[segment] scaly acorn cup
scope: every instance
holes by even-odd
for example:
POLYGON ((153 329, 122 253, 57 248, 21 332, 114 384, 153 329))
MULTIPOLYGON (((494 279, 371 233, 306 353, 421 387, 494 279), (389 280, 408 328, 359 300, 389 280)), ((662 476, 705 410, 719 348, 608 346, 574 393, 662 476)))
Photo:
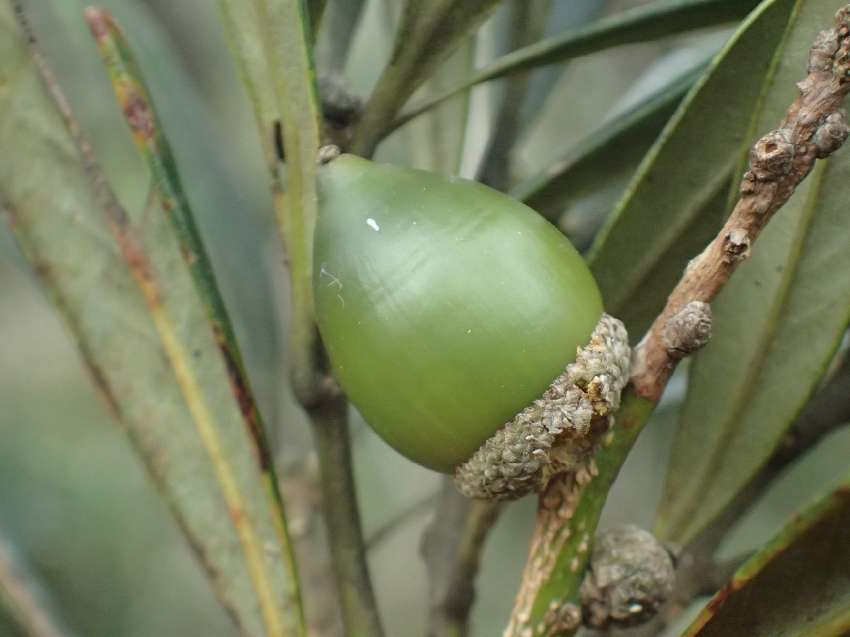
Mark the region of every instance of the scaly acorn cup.
POLYGON ((319 218, 315 232, 314 289, 318 325, 337 380, 370 426, 392 447, 415 462, 438 471, 455 474, 460 491, 471 497, 510 499, 540 488, 554 472, 577 469, 609 422, 627 378, 630 353, 623 324, 603 313, 600 291, 580 255, 560 232, 528 207, 482 184, 341 154, 319 170, 319 218))

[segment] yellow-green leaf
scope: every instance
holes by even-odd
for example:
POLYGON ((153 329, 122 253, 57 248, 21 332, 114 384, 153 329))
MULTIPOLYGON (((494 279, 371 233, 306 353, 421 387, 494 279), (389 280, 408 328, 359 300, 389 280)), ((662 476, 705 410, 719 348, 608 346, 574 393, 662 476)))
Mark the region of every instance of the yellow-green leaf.
POLYGON ((219 346, 171 225, 160 209, 164 201, 154 191, 145 210, 126 212, 114 199, 56 88, 40 56, 32 53, 15 19, 11 1, 0 3, 0 144, 15 161, 0 160, 0 202, 16 239, 66 322, 103 397, 126 429, 212 580, 218 595, 244 633, 255 635, 302 635, 303 627, 297 581, 279 501, 269 496, 269 474, 260 469, 255 442, 246 429, 219 346))
POLYGON ((317 344, 312 293, 312 259, 313 233, 317 212, 316 173, 321 131, 321 117, 318 101, 312 49, 312 35, 305 5, 299 0, 218 0, 220 13, 247 90, 253 101, 259 133, 266 151, 279 230, 288 256, 291 285, 292 313, 289 354, 292 361, 293 388, 302 402, 309 401, 314 390, 317 344), (274 144, 279 130, 282 134, 287 165, 285 194, 274 144))

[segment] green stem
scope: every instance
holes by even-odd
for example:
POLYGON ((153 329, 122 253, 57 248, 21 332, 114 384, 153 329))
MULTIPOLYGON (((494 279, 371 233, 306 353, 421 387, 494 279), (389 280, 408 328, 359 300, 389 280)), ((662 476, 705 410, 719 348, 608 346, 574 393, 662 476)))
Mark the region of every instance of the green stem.
POLYGON ((323 510, 347 636, 381 637, 382 633, 369 575, 351 468, 345 399, 334 395, 321 363, 321 345, 315 323, 312 284, 313 233, 318 211, 316 175, 321 126, 312 49, 313 34, 309 30, 304 4, 299 0, 219 0, 220 9, 244 80, 253 99, 259 131, 270 160, 271 186, 278 223, 287 255, 291 285, 290 360, 292 364, 292 385, 297 399, 310 415, 319 455, 322 488, 324 495, 323 510), (282 127, 286 164, 286 189, 285 193, 277 158, 267 151, 275 123, 282 127))
POLYGON ((332 400, 327 400, 310 412, 321 471, 321 484, 324 516, 345 630, 347 637, 380 637, 384 634, 380 619, 369 573, 352 468, 346 401, 342 397, 332 400))
POLYGON ((464 37, 480 25, 501 0, 406 0, 395 38, 394 49, 365 107, 360 121, 354 132, 349 152, 369 158, 391 126, 399 111, 413 94, 434 72, 440 63, 456 49, 464 37))
POLYGON ((637 396, 630 386, 625 390, 614 428, 604 440, 593 461, 594 469, 585 476, 554 481, 541 496, 540 512, 522 586, 512 616, 512 620, 505 632, 505 637, 523 637, 530 628, 545 625, 550 632, 543 634, 564 637, 574 634, 579 625, 560 623, 554 617, 560 610, 580 608, 579 591, 590 554, 590 546, 609 491, 633 445, 657 404, 637 396), (542 570, 549 574, 542 586, 537 587, 533 584, 542 570), (555 533, 555 542, 547 536, 547 531, 555 533))

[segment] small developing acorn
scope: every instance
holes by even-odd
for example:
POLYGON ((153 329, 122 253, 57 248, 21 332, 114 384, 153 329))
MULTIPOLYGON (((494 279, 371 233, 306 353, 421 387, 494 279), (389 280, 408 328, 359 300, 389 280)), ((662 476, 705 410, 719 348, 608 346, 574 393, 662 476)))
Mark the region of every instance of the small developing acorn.
POLYGON ((460 490, 471 497, 514 498, 541 487, 552 473, 573 468, 607 426, 628 374, 629 351, 622 323, 603 314, 599 289, 580 255, 560 232, 529 208, 503 194, 475 182, 341 155, 319 169, 319 211, 314 250, 314 291, 318 325, 336 378, 369 425, 389 444, 411 460, 435 470, 455 474, 460 490))

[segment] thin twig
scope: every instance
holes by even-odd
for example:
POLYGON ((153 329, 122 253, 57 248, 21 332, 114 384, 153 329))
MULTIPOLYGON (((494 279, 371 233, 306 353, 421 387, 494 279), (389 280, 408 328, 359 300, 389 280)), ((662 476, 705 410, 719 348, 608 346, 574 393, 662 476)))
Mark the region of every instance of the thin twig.
POLYGON ((374 531, 366 540, 366 551, 372 551, 379 545, 408 522, 425 512, 434 505, 438 495, 437 493, 430 493, 416 501, 387 521, 374 531))
POLYGON ((441 490, 439 503, 433 520, 423 535, 421 550, 428 571, 429 593, 428 637, 464 637, 468 631, 469 615, 475 596, 474 582, 478 572, 481 554, 487 537, 502 509, 500 503, 465 498, 457 490, 452 479, 446 478, 441 490))
POLYGON ((71 637, 72 633, 59 620, 48 597, 47 593, 17 555, 12 545, 4 538, 0 536, 0 603, 4 604, 27 635, 34 637, 71 637))
POLYGON ((281 489, 287 508, 288 531, 293 542, 301 580, 302 597, 308 601, 304 608, 308 636, 313 637, 338 637, 344 634, 341 612, 336 588, 331 584, 334 580, 333 567, 323 519, 321 486, 317 455, 312 446, 301 443, 296 446, 291 444, 286 454, 291 460, 280 463, 281 489))
POLYGON ((341 395, 333 400, 324 400, 310 412, 319 460, 324 515, 340 604, 347 635, 351 637, 381 637, 383 631, 368 570, 352 469, 346 401, 341 395))
POLYGON ((749 256, 751 246, 772 217, 789 199, 800 182, 809 174, 818 158, 824 158, 839 148, 849 133, 846 120, 840 108, 850 86, 850 46, 847 21, 850 7, 844 7, 836 16, 838 28, 822 31, 817 37, 811 51, 807 78, 798 84, 800 95, 788 110, 780 127, 761 138, 751 149, 750 168, 745 174, 741 184, 739 201, 722 230, 700 255, 690 262, 683 277, 671 294, 664 309, 636 349, 632 374, 632 380, 636 394, 654 401, 659 399, 681 355, 668 345, 665 333, 674 317, 692 302, 710 303, 740 264, 749 256))
POLYGON ((722 230, 703 252, 690 263, 663 310, 634 352, 631 385, 625 390, 615 429, 607 436, 584 472, 553 481, 541 496, 538 519, 529 558, 506 635, 572 635, 582 621, 577 594, 587 560, 588 547, 610 487, 638 435, 654 409, 678 361, 705 344, 710 333, 709 302, 715 297, 739 264, 749 256, 751 246, 774 213, 790 198, 799 183, 809 174, 816 160, 835 152, 847 138, 848 127, 840 108, 850 88, 850 4, 836 13, 836 27, 819 33, 811 50, 807 78, 798 84, 800 95, 788 110, 779 128, 760 139, 751 149, 749 170, 744 174, 740 199, 722 230))

